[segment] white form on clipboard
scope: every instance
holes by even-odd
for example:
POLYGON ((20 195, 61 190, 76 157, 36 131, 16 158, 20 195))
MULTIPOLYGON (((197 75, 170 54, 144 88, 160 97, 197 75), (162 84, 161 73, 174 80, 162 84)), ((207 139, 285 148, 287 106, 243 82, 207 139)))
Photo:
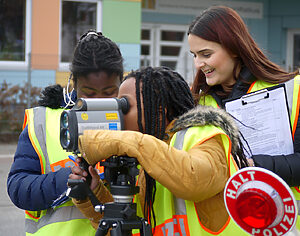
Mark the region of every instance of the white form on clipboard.
MULTIPOLYGON (((237 123, 251 150, 248 155, 245 151, 245 153, 249 158, 252 152, 253 155, 257 154, 276 155, 284 154, 285 155, 293 153, 293 142, 290 122, 287 102, 285 88, 285 84, 280 85, 265 89, 245 95, 240 98, 234 100, 230 100, 225 103, 225 110, 228 112, 238 120, 237 123)), ((248 145, 244 143, 245 148, 249 151, 248 145)))

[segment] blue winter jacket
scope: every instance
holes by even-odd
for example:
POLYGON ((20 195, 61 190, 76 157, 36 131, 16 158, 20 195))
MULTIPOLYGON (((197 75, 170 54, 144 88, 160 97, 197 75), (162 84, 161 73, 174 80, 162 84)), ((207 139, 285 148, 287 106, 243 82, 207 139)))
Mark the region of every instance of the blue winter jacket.
MULTIPOLYGON (((9 172, 7 182, 7 192, 12 202, 21 209, 34 211, 47 209, 51 207, 55 200, 61 196, 66 191, 68 178, 71 173, 71 168, 61 168, 60 170, 46 174, 41 174, 41 167, 39 158, 33 147, 29 138, 27 125, 20 135, 14 158, 14 161, 9 172)), ((53 86, 50 86, 45 89, 47 98, 41 97, 42 101, 39 101, 39 105, 48 106, 52 108, 59 108, 62 104, 62 88, 57 85, 53 86), (55 94, 60 94, 54 101, 53 99, 55 94)), ((63 199, 66 200, 67 196, 63 199)))
POLYGON ((8 175, 7 184, 7 192, 12 202, 18 207, 25 210, 30 210, 34 211, 47 209, 50 208, 53 203, 67 188, 67 182, 68 178, 71 173, 71 168, 62 168, 57 171, 42 175, 41 172, 40 160, 31 143, 28 134, 27 125, 20 135, 12 166, 8 175))

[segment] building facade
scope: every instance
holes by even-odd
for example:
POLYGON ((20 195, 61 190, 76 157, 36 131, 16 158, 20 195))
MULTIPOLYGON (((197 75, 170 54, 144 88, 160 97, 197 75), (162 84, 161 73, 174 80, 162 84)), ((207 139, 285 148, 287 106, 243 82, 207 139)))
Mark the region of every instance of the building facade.
POLYGON ((236 9, 245 21, 251 34, 259 45, 271 60, 290 71, 300 67, 300 1, 296 0, 225 0, 221 1, 191 0, 72 0, 13 0, 7 1, 0 1, 0 56, 0 84, 4 81, 11 84, 20 84, 28 82, 35 86, 42 87, 56 83, 65 85, 69 75, 69 61, 76 43, 82 33, 91 28, 96 29, 114 41, 119 45, 125 60, 124 63, 126 72, 148 65, 155 66, 165 65, 174 68, 184 76, 190 84, 195 73, 192 57, 189 51, 186 32, 189 24, 201 11, 212 5, 226 5, 236 9))
POLYGON ((4 81, 10 84, 24 84, 29 81, 33 86, 44 87, 48 85, 57 83, 62 85, 66 85, 69 75, 69 63, 75 46, 80 36, 89 29, 95 29, 102 32, 106 36, 118 44, 124 57, 125 72, 139 67, 140 43, 141 13, 141 4, 140 0, 87 0, 80 1, 76 0, 18 0, 4 1, 0 2, 0 43, 0 85, 4 81))
POLYGON ((241 15, 248 27, 251 34, 260 47, 270 59, 284 68, 289 71, 294 70, 300 67, 300 1, 296 0, 288 0, 284 1, 278 0, 230 0, 216 1, 212 0, 208 1, 204 0, 148 0, 142 2, 141 57, 141 65, 164 65, 171 66, 183 75, 190 84, 195 74, 192 56, 189 52, 186 33, 188 26, 197 14, 212 5, 225 5, 233 8, 241 15))

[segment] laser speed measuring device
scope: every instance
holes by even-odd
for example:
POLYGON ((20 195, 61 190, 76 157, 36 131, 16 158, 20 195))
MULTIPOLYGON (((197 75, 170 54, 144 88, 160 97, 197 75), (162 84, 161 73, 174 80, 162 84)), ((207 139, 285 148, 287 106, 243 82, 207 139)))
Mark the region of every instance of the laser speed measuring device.
POLYGON ((60 142, 62 147, 67 151, 75 153, 79 153, 78 144, 78 139, 79 135, 82 135, 84 130, 123 130, 123 114, 127 113, 129 109, 129 105, 127 100, 125 97, 120 99, 116 98, 81 98, 76 101, 76 103, 72 109, 63 111, 61 115, 60 122, 60 142))

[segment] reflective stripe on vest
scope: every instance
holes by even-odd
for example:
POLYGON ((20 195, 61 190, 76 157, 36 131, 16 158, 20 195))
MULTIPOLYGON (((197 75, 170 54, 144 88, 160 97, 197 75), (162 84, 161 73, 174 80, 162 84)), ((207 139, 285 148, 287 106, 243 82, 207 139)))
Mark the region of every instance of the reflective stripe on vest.
MULTIPOLYGON (((187 234, 188 228, 187 216, 186 209, 185 200, 180 198, 175 198, 177 197, 173 196, 174 205, 174 209, 175 215, 174 215, 172 220, 168 220, 161 226, 157 226, 156 229, 158 231, 162 231, 164 236, 165 235, 176 235, 176 233, 182 233, 179 235, 185 236, 191 234, 187 234)), ((177 132, 176 136, 177 136, 174 143, 174 147, 179 150, 181 150, 182 149, 185 135, 188 129, 185 129, 178 132, 177 132)))
POLYGON ((293 94, 292 98, 293 98, 292 106, 291 119, 292 130, 293 134, 293 139, 294 137, 295 131, 296 129, 299 116, 300 100, 300 75, 297 75, 294 80, 293 94))
MULTIPOLYGON (((24 124, 28 124, 28 133, 32 144, 39 156, 42 170, 42 174, 46 174, 64 167, 75 165, 73 162, 68 159, 68 155, 71 154, 62 149, 59 138, 59 133, 60 115, 63 109, 53 109, 42 107, 37 107, 32 109, 26 110, 24 124)), ((59 206, 45 210, 39 211, 25 211, 25 227, 27 235, 52 235, 81 234, 89 234, 94 235, 95 231, 91 224, 73 204, 71 200, 69 200, 59 206)))
POLYGON ((45 173, 50 173, 51 171, 48 154, 47 152, 46 141, 46 132, 45 128, 46 124, 46 108, 44 107, 37 107, 33 108, 34 125, 34 129, 38 144, 35 145, 39 145, 42 151, 43 157, 45 161, 45 173))
MULTIPOLYGON (((300 89, 299 91, 300 83, 300 75, 298 75, 294 78, 293 89, 293 97, 292 95, 293 101, 292 105, 291 120, 292 129, 293 139, 295 133, 299 116, 300 96, 300 89)), ((299 186, 297 187, 293 187, 291 188, 297 202, 298 211, 298 215, 300 215, 300 193, 299 186)), ((300 219, 299 217, 297 218, 296 227, 299 231, 300 229, 300 219)))
POLYGON ((36 126, 35 128, 34 121, 34 114, 33 109, 26 109, 25 112, 24 125, 24 129, 26 124, 28 127, 28 135, 32 145, 39 158, 40 162, 41 169, 41 173, 44 174, 45 172, 45 168, 46 164, 45 163, 45 159, 42 151, 37 139, 35 132, 36 126))
POLYGON ((51 209, 47 210, 45 215, 44 215, 36 222, 30 219, 25 219, 26 232, 33 234, 37 232, 40 228, 49 224, 66 221, 74 219, 82 219, 82 215, 80 211, 75 211, 73 210, 77 208, 73 205, 74 206, 67 206, 61 207, 57 209, 51 209), (70 219, 69 216, 73 216, 70 219))

